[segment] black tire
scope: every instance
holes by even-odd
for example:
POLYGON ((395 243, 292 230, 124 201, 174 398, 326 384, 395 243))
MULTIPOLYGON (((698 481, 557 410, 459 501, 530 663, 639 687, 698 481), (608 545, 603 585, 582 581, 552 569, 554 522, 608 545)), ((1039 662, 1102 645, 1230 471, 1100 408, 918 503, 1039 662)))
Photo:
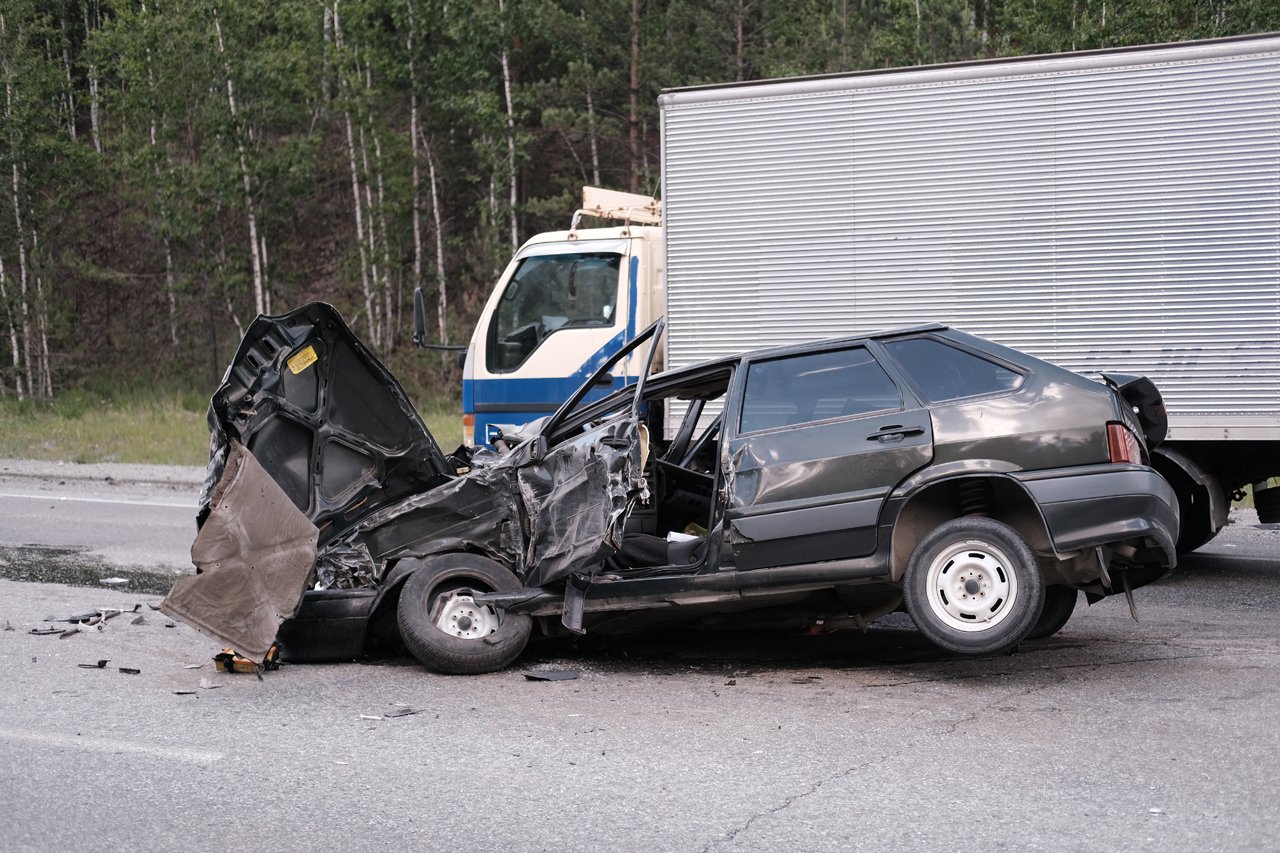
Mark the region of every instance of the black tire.
POLYGON ((1045 592, 1043 580, 1034 553, 1017 531, 1005 524, 982 516, 967 516, 942 523, 923 538, 911 553, 904 578, 904 597, 907 609, 920 632, 941 649, 959 654, 994 654, 1009 650, 1026 637, 1042 612, 1045 592))
POLYGON ((1058 633, 1067 623, 1071 617, 1077 604, 1079 593, 1073 588, 1060 585, 1051 585, 1046 588, 1043 608, 1039 617, 1028 634, 1026 639, 1043 639, 1058 633))
POLYGON ((514 574, 495 562, 475 554, 455 553, 428 558, 404 582, 397 608, 397 619, 402 640, 413 656, 430 669, 445 674, 477 674, 501 670, 513 662, 525 648, 532 630, 532 619, 528 615, 510 613, 469 603, 464 591, 486 592, 521 588, 521 584, 514 574), (452 633, 437 625, 442 618, 452 626, 452 633))

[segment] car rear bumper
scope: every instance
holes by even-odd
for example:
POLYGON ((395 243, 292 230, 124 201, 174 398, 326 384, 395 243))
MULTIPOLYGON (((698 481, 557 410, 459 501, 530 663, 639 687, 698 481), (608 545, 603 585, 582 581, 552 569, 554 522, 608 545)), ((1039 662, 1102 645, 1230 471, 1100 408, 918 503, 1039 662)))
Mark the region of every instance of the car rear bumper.
POLYGON ((1011 476, 1021 482, 1039 505, 1055 551, 1062 553, 1135 540, 1150 540, 1165 557, 1165 565, 1172 568, 1176 563, 1175 545, 1179 530, 1178 501, 1173 489, 1161 475, 1147 466, 1106 464, 1054 470, 1018 473, 1011 476))

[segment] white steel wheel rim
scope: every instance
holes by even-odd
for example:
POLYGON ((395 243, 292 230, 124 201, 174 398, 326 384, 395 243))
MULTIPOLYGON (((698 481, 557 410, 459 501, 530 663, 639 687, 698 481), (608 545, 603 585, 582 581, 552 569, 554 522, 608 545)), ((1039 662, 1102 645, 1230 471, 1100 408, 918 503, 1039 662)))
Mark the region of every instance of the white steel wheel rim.
POLYGON ((490 606, 477 604, 469 593, 450 592, 441 595, 435 606, 434 624, 440 630, 448 635, 464 639, 480 639, 497 631, 500 623, 496 610, 490 606))
POLYGON ((927 598, 929 609, 948 627, 962 632, 978 632, 990 630, 1009 616, 1018 595, 1017 575, 1010 568, 1011 560, 1002 550, 984 541, 970 540, 948 546, 933 559, 926 572, 927 598))

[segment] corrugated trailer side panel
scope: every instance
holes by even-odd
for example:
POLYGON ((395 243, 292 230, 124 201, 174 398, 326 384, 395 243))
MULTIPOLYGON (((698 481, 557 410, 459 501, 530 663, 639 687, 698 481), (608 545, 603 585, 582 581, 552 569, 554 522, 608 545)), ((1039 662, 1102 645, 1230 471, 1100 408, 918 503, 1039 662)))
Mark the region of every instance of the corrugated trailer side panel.
POLYGON ((1280 38, 1273 37, 763 84, 670 92, 662 97, 668 273, 669 365, 676 366, 744 349, 934 320, 943 321, 1078 370, 1143 373, 1155 379, 1167 397, 1175 438, 1280 438, 1280 38))

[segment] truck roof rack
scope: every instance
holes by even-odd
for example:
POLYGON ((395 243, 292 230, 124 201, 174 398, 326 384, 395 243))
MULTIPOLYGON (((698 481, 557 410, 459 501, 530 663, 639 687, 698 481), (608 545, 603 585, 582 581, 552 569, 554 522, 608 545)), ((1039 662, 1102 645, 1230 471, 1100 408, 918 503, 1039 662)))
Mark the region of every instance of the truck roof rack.
POLYGON ((589 186, 583 186, 583 207, 574 213, 569 231, 575 231, 583 215, 606 219, 622 220, 627 226, 633 223, 653 225, 662 225, 662 202, 652 197, 589 186))

